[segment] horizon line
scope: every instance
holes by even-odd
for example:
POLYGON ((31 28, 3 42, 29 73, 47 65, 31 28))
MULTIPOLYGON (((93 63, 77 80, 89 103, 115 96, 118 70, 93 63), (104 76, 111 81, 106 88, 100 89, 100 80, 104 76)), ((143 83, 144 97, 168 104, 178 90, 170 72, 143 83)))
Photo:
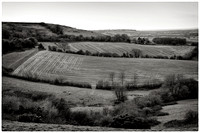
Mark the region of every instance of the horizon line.
POLYGON ((2 23, 7 23, 5 22, 10 23, 8 22, 13 23, 31 23, 29 24, 34 23, 39 23, 37 24, 42 23, 44 23, 58 25, 69 27, 81 30, 96 31, 102 31, 107 30, 107 31, 111 30, 109 31, 116 30, 125 30, 140 31, 168 31, 183 30, 198 30, 198 27, 184 28, 174 28, 164 29, 166 28, 160 29, 134 29, 130 28, 132 29, 125 28, 117 29, 118 28, 114 29, 107 29, 109 28, 101 29, 87 29, 77 28, 75 27, 62 24, 53 23, 49 22, 30 22, 22 21, 24 22, 20 21, 2 21, 2 23))

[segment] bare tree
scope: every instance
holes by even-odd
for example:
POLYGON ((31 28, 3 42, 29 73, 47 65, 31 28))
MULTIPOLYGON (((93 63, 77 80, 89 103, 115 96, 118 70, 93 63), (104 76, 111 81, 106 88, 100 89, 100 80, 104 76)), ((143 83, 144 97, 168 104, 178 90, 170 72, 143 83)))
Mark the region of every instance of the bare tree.
POLYGON ((112 88, 114 84, 115 72, 111 72, 109 75, 109 80, 110 78, 111 82, 112 88))
POLYGON ((126 100, 127 100, 126 90, 124 86, 119 86, 121 85, 114 84, 114 89, 115 87, 114 92, 116 96, 117 100, 116 102, 118 103, 123 102, 126 100))
POLYGON ((67 51, 65 50, 70 50, 70 47, 68 43, 61 43, 60 46, 63 50, 65 52, 67 51))
POLYGON ((125 71, 124 70, 120 72, 119 78, 121 82, 122 87, 124 85, 125 77, 125 71))
POLYGON ((133 85, 136 87, 138 83, 137 84, 138 80, 138 76, 137 73, 134 73, 133 81, 133 85))

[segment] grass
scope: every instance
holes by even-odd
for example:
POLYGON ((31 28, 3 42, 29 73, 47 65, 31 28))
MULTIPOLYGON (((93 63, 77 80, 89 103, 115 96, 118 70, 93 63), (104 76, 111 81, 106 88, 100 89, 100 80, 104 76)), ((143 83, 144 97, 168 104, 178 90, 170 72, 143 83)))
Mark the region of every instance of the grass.
MULTIPOLYGON (((112 99, 113 101, 115 97, 113 92, 112 91, 102 90, 95 90, 94 92, 90 89, 79 88, 75 87, 58 86, 41 83, 39 83, 31 82, 13 78, 7 77, 3 77, 2 82, 2 84, 3 92, 8 91, 25 91, 25 92, 29 91, 33 91, 46 92, 51 94, 55 94, 58 97, 63 98, 67 101, 71 102, 72 103, 76 106, 101 106, 112 105, 112 99)), ((127 94, 129 99, 133 99, 135 97, 140 96, 147 95, 152 91, 132 91, 127 94)))
POLYGON ((32 49, 30 50, 26 50, 22 52, 13 52, 2 56, 4 57, 1 59, 3 59, 2 64, 4 67, 9 68, 15 69, 27 60, 32 56, 38 52, 38 50, 36 49, 32 49))
POLYGON ((35 123, 29 123, 13 121, 7 121, 3 120, 2 123, 2 130, 5 131, 145 131, 148 129, 130 129, 116 128, 101 127, 95 126, 97 127, 85 126, 78 126, 63 124, 65 125, 57 124, 53 124, 35 123))
MULTIPOLYGON (((136 72, 138 75, 138 84, 142 84, 148 80, 158 79, 163 80, 165 76, 171 73, 178 73, 182 74, 187 77, 191 77, 197 79, 197 75, 198 71, 197 70, 198 62, 194 61, 179 61, 175 60, 155 59, 142 59, 136 58, 138 59, 120 58, 109 58, 85 56, 71 54, 54 52, 46 51, 41 51, 36 54, 30 58, 16 69, 13 73, 14 75, 25 76, 27 72, 38 75, 38 77, 45 79, 58 78, 60 77, 68 81, 87 82, 91 84, 96 84, 98 81, 103 79, 108 80, 108 74, 111 72, 116 72, 116 77, 119 76, 119 72, 125 70, 125 73, 127 81, 131 81, 133 78, 133 76, 136 72), (115 67, 112 67, 114 63, 115 67)), ((119 80, 118 77, 114 80, 119 80)))
POLYGON ((172 120, 183 120, 186 112, 190 110, 194 111, 198 111, 198 100, 196 99, 191 99, 187 100, 182 100, 177 102, 177 104, 173 105, 164 106, 162 110, 161 111, 169 113, 169 115, 167 116, 159 116, 158 119, 160 121, 163 123, 165 123, 172 120))

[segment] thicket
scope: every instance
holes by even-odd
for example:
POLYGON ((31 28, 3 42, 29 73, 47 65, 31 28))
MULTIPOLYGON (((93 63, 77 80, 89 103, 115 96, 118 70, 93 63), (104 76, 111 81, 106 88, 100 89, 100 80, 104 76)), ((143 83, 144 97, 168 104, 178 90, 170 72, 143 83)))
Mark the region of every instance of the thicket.
POLYGON ((29 38, 24 38, 26 39, 18 38, 12 38, 11 40, 7 39, 2 39, 2 53, 5 54, 9 52, 18 51, 25 51, 23 50, 33 48, 38 45, 38 43, 37 39, 31 37, 29 38))
POLYGON ((53 95, 44 92, 12 91, 7 91, 3 91, 2 109, 2 113, 3 119, 15 120, 22 122, 50 123, 63 124, 81 125, 96 126, 103 126, 121 128, 144 129, 149 128, 153 125, 160 123, 158 121, 148 116, 144 113, 139 112, 142 111, 136 106, 131 106, 131 107, 126 104, 121 104, 115 107, 113 111, 106 108, 104 108, 102 112, 73 112, 69 109, 73 106, 70 102, 65 101, 63 98, 58 98, 53 95), (129 110, 124 110, 128 106, 129 110))

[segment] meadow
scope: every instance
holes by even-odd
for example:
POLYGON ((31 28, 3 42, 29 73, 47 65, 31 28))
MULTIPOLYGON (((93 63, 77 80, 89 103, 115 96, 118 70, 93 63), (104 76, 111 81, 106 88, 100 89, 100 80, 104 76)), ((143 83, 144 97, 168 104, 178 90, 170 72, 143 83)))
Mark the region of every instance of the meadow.
MULTIPOLYGON (((115 72, 117 76, 121 71, 124 71, 126 76, 126 81, 132 81, 134 74, 137 74, 137 80, 138 84, 142 84, 142 83, 156 79, 162 81, 166 75, 172 74, 174 73, 178 74, 182 74, 189 78, 193 78, 197 79, 197 74, 198 62, 194 61, 173 60, 163 59, 151 59, 129 58, 111 58, 97 57, 76 55, 74 54, 62 53, 46 51, 40 51, 22 64, 16 69, 14 71, 12 74, 21 76, 34 75, 44 79, 50 79, 61 78, 64 80, 70 81, 87 82, 91 84, 96 84, 100 80, 108 80, 110 72, 115 72)), ((118 81, 118 77, 114 80, 118 81)))

